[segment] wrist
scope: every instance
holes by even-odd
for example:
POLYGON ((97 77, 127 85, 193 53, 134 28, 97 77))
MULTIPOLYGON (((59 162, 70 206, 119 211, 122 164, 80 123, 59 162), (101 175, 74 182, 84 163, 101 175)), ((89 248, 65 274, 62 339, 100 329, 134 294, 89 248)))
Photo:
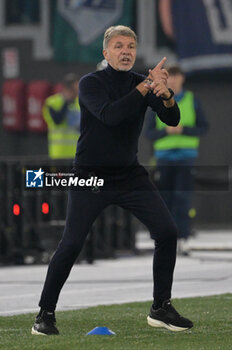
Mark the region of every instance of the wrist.
POLYGON ((145 84, 150 85, 153 83, 153 79, 152 79, 149 77, 147 77, 144 81, 145 84))
POLYGON ((174 106, 175 105, 175 101, 173 97, 169 100, 167 101, 162 100, 164 101, 162 101, 164 105, 166 108, 170 108, 174 106))
POLYGON ((161 99, 164 101, 168 101, 172 99, 174 95, 174 93, 172 89, 170 88, 168 88, 169 94, 167 97, 166 94, 163 96, 161 94, 161 99))
POLYGON ((136 88, 144 97, 148 92, 149 90, 150 89, 145 86, 146 85, 146 81, 147 80, 143 81, 139 84, 136 86, 136 88))

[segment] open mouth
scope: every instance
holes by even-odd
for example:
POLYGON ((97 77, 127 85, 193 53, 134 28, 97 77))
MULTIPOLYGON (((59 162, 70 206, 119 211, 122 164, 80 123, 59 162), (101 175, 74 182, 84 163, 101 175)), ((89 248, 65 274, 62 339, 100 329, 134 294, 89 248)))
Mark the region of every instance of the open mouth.
POLYGON ((121 61, 121 62, 125 63, 129 63, 132 61, 128 58, 124 57, 121 61))

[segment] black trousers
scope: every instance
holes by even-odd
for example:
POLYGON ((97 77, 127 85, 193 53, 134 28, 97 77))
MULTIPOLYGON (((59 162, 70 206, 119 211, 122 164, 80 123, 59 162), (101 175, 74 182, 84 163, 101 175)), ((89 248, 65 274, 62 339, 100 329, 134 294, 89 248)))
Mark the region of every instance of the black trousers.
POLYGON ((145 170, 141 167, 137 167, 127 175, 124 179, 117 182, 112 181, 112 185, 97 193, 90 190, 84 191, 71 190, 69 194, 67 211, 66 224, 62 239, 49 265, 45 283, 39 304, 42 309, 49 311, 54 311, 57 303, 60 292, 65 282, 68 277, 72 267, 82 248, 92 224, 103 209, 112 204, 117 205, 132 212, 150 231, 151 238, 155 240, 154 259, 153 258, 154 300, 168 300, 171 296, 171 292, 176 256, 177 229, 171 216, 157 189, 152 185, 145 170), (119 186, 115 186, 116 182, 119 186))

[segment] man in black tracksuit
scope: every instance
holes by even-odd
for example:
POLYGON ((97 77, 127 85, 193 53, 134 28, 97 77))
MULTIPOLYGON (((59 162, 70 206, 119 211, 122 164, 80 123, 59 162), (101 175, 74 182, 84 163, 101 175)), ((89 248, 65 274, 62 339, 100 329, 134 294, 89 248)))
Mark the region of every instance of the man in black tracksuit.
POLYGON ((130 28, 123 26, 109 27, 105 33, 103 45, 103 54, 108 63, 107 68, 102 71, 88 74, 81 79, 79 85, 79 97, 81 112, 81 134, 78 142, 75 163, 76 174, 86 176, 90 173, 104 179, 104 187, 98 191, 72 189, 69 194, 66 225, 62 239, 50 263, 39 305, 41 309, 32 328, 32 334, 59 334, 55 324, 55 317, 54 313, 60 292, 82 247, 93 222, 103 209, 112 204, 118 205, 129 210, 149 229, 151 236, 155 241, 155 246, 153 266, 154 290, 154 301, 148 317, 148 324, 155 327, 163 327, 176 331, 185 330, 193 326, 191 321, 180 316, 170 303, 173 274, 176 257, 176 251, 177 229, 167 208, 156 189, 149 181, 147 171, 137 162, 137 147, 147 107, 150 106, 158 115, 160 119, 168 125, 176 126, 180 119, 179 109, 173 98, 173 92, 167 88, 167 72, 163 67, 166 57, 153 69, 149 71, 148 77, 136 73, 131 71, 136 57, 136 35, 130 28))

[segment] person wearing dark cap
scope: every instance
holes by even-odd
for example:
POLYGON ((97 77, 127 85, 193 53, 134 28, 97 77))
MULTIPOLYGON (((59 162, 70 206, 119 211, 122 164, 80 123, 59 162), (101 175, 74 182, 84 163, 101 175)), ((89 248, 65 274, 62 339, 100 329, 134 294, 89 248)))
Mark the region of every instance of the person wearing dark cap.
POLYGON ((48 130, 48 151, 49 157, 53 159, 66 158, 74 158, 75 154, 77 141, 80 135, 80 109, 78 95, 78 79, 77 75, 73 73, 69 73, 64 78, 62 86, 63 87, 61 92, 48 97, 45 101, 42 111, 43 112, 43 116, 47 124, 48 130))

